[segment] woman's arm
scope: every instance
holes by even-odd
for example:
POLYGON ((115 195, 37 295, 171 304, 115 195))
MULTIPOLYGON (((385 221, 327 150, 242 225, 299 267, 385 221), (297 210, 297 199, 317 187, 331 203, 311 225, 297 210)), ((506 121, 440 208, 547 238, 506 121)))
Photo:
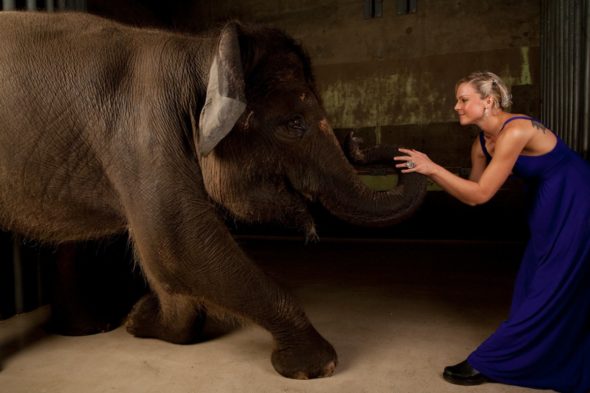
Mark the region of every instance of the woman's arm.
POLYGON ((407 161, 413 161, 416 165, 413 169, 403 169, 401 173, 416 172, 421 173, 429 177, 447 192, 466 204, 475 205, 484 203, 491 199, 506 180, 510 174, 518 156, 522 151, 530 138, 529 134, 515 127, 505 129, 497 139, 495 147, 494 157, 488 166, 483 171, 478 180, 467 180, 456 175, 430 160, 426 154, 414 150, 398 149, 406 156, 395 156, 394 160, 406 162, 395 165, 399 168, 404 168, 407 161))

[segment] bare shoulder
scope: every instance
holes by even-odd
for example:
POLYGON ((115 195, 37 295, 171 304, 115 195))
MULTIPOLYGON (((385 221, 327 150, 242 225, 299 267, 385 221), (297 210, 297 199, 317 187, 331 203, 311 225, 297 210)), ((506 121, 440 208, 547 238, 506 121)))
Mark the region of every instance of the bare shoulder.
POLYGON ((520 139, 528 139, 532 137, 536 130, 529 119, 517 119, 507 124, 498 137, 498 142, 505 139, 513 141, 520 139))
POLYGON ((530 116, 524 115, 519 114, 514 116, 521 116, 526 118, 515 119, 506 125, 505 130, 516 129, 520 129, 524 131, 528 130, 531 131, 539 131, 543 133, 551 132, 543 123, 538 120, 530 116))
POLYGON ((522 154, 527 155, 538 155, 543 154, 551 150, 554 146, 556 142, 556 136, 544 124, 533 118, 528 119, 521 119, 515 120, 508 124, 498 139, 498 144, 504 143, 516 146, 522 149, 522 154))

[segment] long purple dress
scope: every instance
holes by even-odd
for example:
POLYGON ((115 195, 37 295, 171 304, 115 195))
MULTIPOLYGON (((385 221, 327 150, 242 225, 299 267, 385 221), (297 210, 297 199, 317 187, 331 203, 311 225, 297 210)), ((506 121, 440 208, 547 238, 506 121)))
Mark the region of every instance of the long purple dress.
MULTIPOLYGON (((514 173, 524 179, 532 191, 529 218, 530 237, 517 275, 509 318, 468 357, 468 362, 482 374, 498 382, 534 388, 552 389, 560 392, 577 393, 590 393, 590 165, 558 138, 556 146, 552 151, 540 156, 519 156, 513 169, 514 173)), ((528 117, 517 116, 507 120, 505 124, 518 118, 533 119, 528 117)))

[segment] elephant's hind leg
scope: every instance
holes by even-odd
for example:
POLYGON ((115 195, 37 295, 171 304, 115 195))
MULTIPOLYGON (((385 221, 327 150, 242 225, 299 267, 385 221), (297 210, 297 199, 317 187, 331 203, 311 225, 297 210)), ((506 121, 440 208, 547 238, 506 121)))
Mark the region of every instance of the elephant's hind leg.
POLYGON ((206 309, 193 298, 182 295, 170 295, 161 291, 158 295, 150 292, 137 302, 128 317, 126 327, 128 332, 137 337, 148 338, 156 338, 176 344, 190 344, 201 340, 203 328, 206 318, 206 309))

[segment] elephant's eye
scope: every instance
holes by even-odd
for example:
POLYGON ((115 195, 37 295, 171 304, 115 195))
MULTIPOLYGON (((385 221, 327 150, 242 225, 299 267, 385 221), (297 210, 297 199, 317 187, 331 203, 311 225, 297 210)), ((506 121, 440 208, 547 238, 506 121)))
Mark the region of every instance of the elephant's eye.
POLYGON ((287 124, 290 129, 302 132, 302 131, 306 131, 307 129, 308 128, 304 118, 299 115, 289 120, 287 124))

